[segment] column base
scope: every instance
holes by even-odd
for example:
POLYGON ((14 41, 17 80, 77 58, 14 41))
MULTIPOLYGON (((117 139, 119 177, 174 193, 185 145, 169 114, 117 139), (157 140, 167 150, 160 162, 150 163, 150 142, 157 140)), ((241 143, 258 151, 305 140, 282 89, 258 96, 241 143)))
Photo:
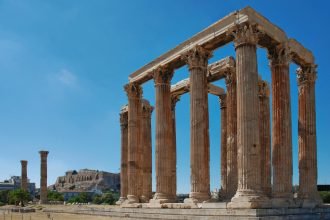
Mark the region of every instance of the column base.
POLYGON ((127 199, 126 197, 120 197, 118 201, 117 200, 116 205, 120 205, 124 203, 127 199))
POLYGON ((130 204, 136 203, 139 203, 139 198, 137 196, 133 195, 127 195, 127 200, 124 202, 130 204))
POLYGON ((150 197, 146 196, 141 196, 140 198, 140 202, 143 203, 148 203, 150 199, 150 197))
POLYGON ((293 198, 293 194, 289 193, 279 195, 273 194, 273 198, 271 199, 272 207, 275 208, 289 208, 298 206, 300 206, 296 204, 293 198))
POLYGON ((174 197, 167 194, 161 193, 155 193, 154 197, 152 198, 154 199, 150 199, 149 203, 158 204, 169 203, 173 203, 177 200, 174 197))
POLYGON ((209 193, 192 192, 189 193, 189 198, 185 199, 184 202, 185 203, 199 203, 206 202, 210 201, 211 198, 209 193))
POLYGON ((318 192, 312 192, 314 193, 307 194, 303 196, 302 196, 298 194, 298 198, 300 202, 300 207, 305 208, 315 208, 315 207, 320 205, 324 202, 323 201, 318 192))
POLYGON ((249 209, 262 208, 269 208, 271 207, 271 203, 269 199, 260 191, 250 190, 246 190, 244 191, 237 191, 235 195, 231 200, 227 207, 230 208, 245 208, 249 209))

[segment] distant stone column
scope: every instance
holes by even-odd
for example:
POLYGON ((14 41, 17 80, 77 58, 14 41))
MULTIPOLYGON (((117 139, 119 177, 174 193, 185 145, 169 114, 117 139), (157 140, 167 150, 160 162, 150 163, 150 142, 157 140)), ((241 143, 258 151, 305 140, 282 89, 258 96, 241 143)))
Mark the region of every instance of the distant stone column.
POLYGON ((273 194, 272 203, 273 207, 288 207, 292 205, 293 198, 292 183, 293 168, 292 167, 292 139, 291 116, 290 87, 289 66, 290 60, 288 48, 284 45, 280 45, 268 50, 272 75, 272 154, 273 176, 273 194))
POLYGON ((141 132, 140 125, 141 105, 142 89, 139 84, 131 83, 125 86, 125 90, 128 96, 128 168, 127 172, 128 178, 128 190, 127 195, 128 203, 138 203, 140 194, 140 187, 142 179, 140 169, 140 159, 141 155, 139 155, 140 147, 140 135, 141 137, 140 130, 141 132))
POLYGON ((28 191, 26 190, 28 190, 28 186, 27 171, 27 165, 28 161, 24 160, 19 161, 21 162, 21 189, 28 191))
POLYGON ((298 139, 299 149, 299 189, 298 196, 302 201, 302 207, 312 208, 322 203, 322 201, 317 190, 317 153, 316 130, 316 122, 315 99, 315 83, 317 75, 316 70, 316 65, 309 66, 297 69, 297 75, 299 91, 299 96, 298 98, 299 102, 298 131, 299 141, 298 139))
POLYGON ((261 162, 260 166, 261 172, 261 188, 268 197, 271 197, 272 190, 271 181, 271 142, 270 119, 270 112, 269 87, 267 82, 259 79, 259 107, 260 111, 259 116, 259 122, 260 144, 260 158, 261 162))
POLYGON ((48 199, 47 201, 47 157, 49 153, 48 151, 39 151, 41 158, 41 170, 40 187, 40 204, 44 204, 47 203, 48 199))
POLYGON ((170 84, 173 74, 173 70, 167 66, 161 66, 154 70, 154 78, 156 94, 156 103, 155 107, 156 115, 156 192, 152 201, 150 202, 159 203, 171 202, 176 201, 172 194, 174 186, 172 179, 173 163, 174 158, 172 152, 173 146, 173 130, 171 108, 171 99, 170 84))
POLYGON ((238 158, 238 188, 236 194, 228 205, 231 208, 261 208, 270 206, 268 200, 261 190, 260 161, 259 125, 259 110, 258 87, 258 80, 257 61, 256 46, 258 39, 256 31, 252 25, 241 25, 236 27, 233 31, 236 54, 236 68, 237 90, 237 116, 238 120, 237 124, 238 158))
POLYGON ((176 169, 177 161, 177 157, 176 150, 177 152, 176 145, 176 112, 175 107, 176 109, 176 103, 180 100, 180 96, 176 95, 175 95, 171 97, 171 106, 172 116, 172 120, 173 130, 172 128, 173 134, 173 142, 172 147, 173 147, 171 151, 173 160, 172 161, 173 165, 172 166, 173 170, 172 171, 172 178, 171 178, 173 182, 172 185, 173 186, 172 190, 172 194, 176 201, 177 185, 177 174, 176 169))
POLYGON ((231 199, 235 194, 237 190, 238 180, 237 154, 237 88, 236 73, 230 71, 226 73, 225 83, 226 81, 227 95, 226 99, 227 107, 227 141, 226 145, 227 149, 227 186, 226 199, 231 199))
POLYGON ((152 149, 151 126, 151 116, 153 109, 153 108, 148 101, 143 99, 142 102, 142 106, 141 129, 141 144, 143 153, 142 154, 142 170, 143 172, 142 177, 143 175, 142 182, 143 184, 141 200, 143 202, 149 202, 149 201, 152 197, 152 149))
POLYGON ((191 144, 191 186, 191 191, 189 195, 190 198, 185 201, 188 202, 202 202, 210 199, 210 172, 209 161, 210 157, 209 146, 209 125, 208 102, 208 91, 207 74, 208 60, 212 54, 208 51, 200 46, 196 46, 185 54, 185 59, 188 65, 190 73, 190 110, 191 144))
POLYGON ((226 94, 219 96, 220 105, 221 111, 221 193, 221 199, 226 199, 227 197, 227 187, 228 189, 227 180, 227 109, 226 98, 226 94))
POLYGON ((126 104, 121 110, 120 117, 121 137, 121 163, 120 184, 120 197, 116 204, 120 205, 121 204, 127 199, 128 185, 128 177, 127 173, 128 159, 128 107, 126 104))

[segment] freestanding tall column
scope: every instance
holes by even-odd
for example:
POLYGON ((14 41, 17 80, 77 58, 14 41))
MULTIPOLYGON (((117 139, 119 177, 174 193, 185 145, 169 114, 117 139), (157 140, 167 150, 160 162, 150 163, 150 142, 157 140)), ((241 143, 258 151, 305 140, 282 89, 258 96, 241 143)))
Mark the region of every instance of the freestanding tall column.
POLYGON ((190 199, 187 199, 186 202, 202 202, 210 199, 210 179, 209 160, 210 156, 209 147, 209 127, 208 104, 207 70, 208 63, 208 59, 211 55, 211 53, 200 46, 196 46, 188 52, 185 56, 186 61, 188 65, 190 73, 190 107, 191 121, 190 119, 191 135, 191 191, 189 195, 190 199))
POLYGON ((238 189, 235 195, 229 204, 229 207, 234 208, 260 208, 269 206, 268 200, 264 195, 261 190, 260 161, 259 127, 259 111, 258 88, 257 53, 256 55, 257 34, 252 26, 248 25, 241 25, 236 27, 233 32, 234 36, 234 41, 236 53, 236 68, 237 90, 237 116, 238 120, 237 124, 238 158, 238 189))
POLYGON ((226 81, 227 95, 226 101, 227 103, 227 192, 226 199, 231 199, 235 194, 237 190, 238 180, 237 154, 237 90, 236 73, 231 71, 226 73, 225 83, 226 81))
POLYGON ((292 146, 291 115, 290 92, 289 61, 290 61, 288 48, 284 45, 280 45, 268 50, 272 75, 272 153, 273 175, 273 196, 272 203, 273 207, 289 207, 292 203, 293 196, 292 187, 292 146))
POLYGON ((173 165, 172 168, 173 168, 172 173, 172 179, 173 183, 172 194, 175 195, 175 199, 176 199, 177 183, 176 164, 177 160, 176 157, 176 116, 175 112, 176 104, 180 99, 180 96, 176 95, 175 95, 171 97, 171 104, 172 116, 172 120, 173 130, 172 128, 173 134, 173 143, 172 148, 173 146, 172 153, 172 161, 173 165))
POLYGON ((25 190, 26 192, 28 189, 27 173, 27 163, 29 163, 25 160, 21 160, 20 163, 21 161, 21 189, 25 190))
POLYGON ((304 67, 297 69, 297 74, 299 90, 299 115, 298 119, 299 153, 299 191, 298 195, 302 202, 302 207, 314 207, 322 203, 322 201, 317 190, 317 154, 316 131, 316 122, 315 97, 316 65, 312 65, 310 66, 304 67))
POLYGON ((41 158, 41 170, 40 187, 40 204, 44 204, 47 203, 47 157, 49 152, 47 151, 39 151, 41 158))
POLYGON ((128 190, 127 195, 128 203, 135 203, 139 202, 140 191, 140 184, 142 180, 141 175, 140 169, 141 171, 140 159, 141 155, 139 155, 140 149, 140 126, 141 104, 142 88, 136 84, 132 83, 125 86, 128 97, 128 172, 127 170, 128 176, 128 190))
POLYGON ((173 202, 175 199, 175 195, 173 195, 173 188, 175 188, 172 179, 172 172, 174 168, 173 157, 172 152, 173 146, 173 130, 171 108, 171 99, 170 84, 173 74, 173 70, 167 66, 159 66, 154 72, 154 78, 156 93, 156 108, 155 106, 156 114, 156 192, 152 201, 150 202, 160 203, 169 202, 173 202))
POLYGON ((126 104, 121 110, 120 116, 121 136, 121 161, 120 186, 120 197, 116 204, 121 205, 127 198, 128 185, 127 187, 128 181, 127 171, 128 161, 128 107, 126 104))
POLYGON ((143 185, 142 186, 142 192, 141 201, 144 202, 149 202, 152 196, 152 148, 151 127, 151 115, 154 107, 150 106, 150 105, 148 101, 143 99, 142 102, 142 106, 141 135, 141 144, 143 153, 142 160, 142 170, 143 172, 142 177, 143 175, 142 181, 143 185))
POLYGON ((227 187, 228 189, 227 180, 227 109, 226 100, 226 96, 225 94, 219 96, 220 105, 221 111, 221 193, 221 199, 226 199, 227 197, 227 187))
POLYGON ((261 162, 260 166, 261 172, 261 188, 265 194, 269 197, 271 197, 272 188, 271 187, 271 148, 270 113, 269 87, 267 82, 259 79, 259 107, 260 111, 259 116, 259 123, 260 145, 260 152, 261 162))

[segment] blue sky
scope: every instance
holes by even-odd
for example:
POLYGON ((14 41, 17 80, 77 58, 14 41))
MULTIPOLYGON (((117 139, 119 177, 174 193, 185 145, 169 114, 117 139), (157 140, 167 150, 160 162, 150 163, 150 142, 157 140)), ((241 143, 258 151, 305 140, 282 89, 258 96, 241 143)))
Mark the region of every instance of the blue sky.
MULTIPOLYGON (((250 0, 215 0, 203 1, 175 0, 161 1, 141 0, 137 1, 103 0, 94 1, 80 0, 60 0, 56 1, 32 0, 0 0, 0 181, 12 175, 20 175, 20 159, 28 160, 28 177, 39 185, 40 165, 39 150, 46 149, 50 151, 48 168, 49 184, 54 183, 57 176, 63 175, 66 170, 88 168, 115 172, 119 172, 120 160, 120 138, 119 113, 121 106, 128 102, 122 86, 127 82, 129 74, 190 37, 204 28, 231 12, 249 5, 254 8, 284 30, 288 36, 295 38, 314 53, 318 66, 318 77, 316 89, 317 101, 317 119, 319 183, 330 183, 330 176, 327 169, 330 154, 328 134, 330 105, 328 99, 329 91, 329 24, 330 16, 327 10, 330 5, 329 1, 314 0, 272 1, 250 0)), ((178 192, 190 192, 189 150, 189 96, 187 93, 177 105, 178 192)), ((209 95, 211 151, 211 189, 219 188, 220 182, 220 110, 217 97, 209 95)), ((297 85, 295 77, 296 65, 290 66, 292 111, 294 184, 298 182, 297 139, 297 85)), ((259 71, 263 78, 269 81, 270 75, 265 49, 258 49, 259 71)), ((211 62, 234 54, 233 44, 229 44, 215 52, 211 62)), ((153 81, 143 85, 145 98, 155 104, 153 81)), ((187 67, 177 70, 172 83, 189 77, 187 67)), ((152 125, 155 129, 155 119, 153 115, 152 125)), ((221 81, 216 84, 222 86, 225 84, 221 81)), ((155 142, 153 132, 153 148, 155 142)))

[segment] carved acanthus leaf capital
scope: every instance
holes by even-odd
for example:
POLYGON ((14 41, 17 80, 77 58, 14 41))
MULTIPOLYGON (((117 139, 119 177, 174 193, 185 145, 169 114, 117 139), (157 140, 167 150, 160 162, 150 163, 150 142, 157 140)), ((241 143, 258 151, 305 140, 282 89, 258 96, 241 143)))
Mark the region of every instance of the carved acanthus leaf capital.
POLYGON ((179 100, 180 102, 180 95, 172 95, 171 98, 171 108, 173 112, 175 109, 176 104, 179 100))
POLYGON ((226 108, 227 106, 226 99, 227 95, 225 94, 223 94, 219 96, 220 108, 223 109, 221 108, 226 108))
POLYGON ((154 107, 150 105, 150 103, 146 100, 142 100, 142 115, 145 117, 150 117, 153 111, 154 107))
POLYGON ((225 82, 227 86, 227 87, 231 85, 231 84, 236 82, 236 72, 234 71, 227 71, 225 74, 225 82))
POLYGON ((297 74, 297 81, 299 86, 304 84, 307 83, 315 83, 315 81, 317 78, 317 65, 313 64, 311 65, 298 68, 296 72, 297 74))
POLYGON ((208 65, 208 60, 211 56, 212 58, 212 52, 209 51, 198 45, 188 51, 184 54, 182 55, 182 59, 188 64, 189 68, 189 70, 196 68, 207 69, 208 65))
POLYGON ((280 44, 268 49, 268 59, 270 60, 270 64, 271 66, 282 65, 289 65, 289 64, 291 60, 290 50, 288 46, 285 44, 280 44))
POLYGON ((153 78, 156 85, 162 84, 166 84, 170 85, 170 83, 174 73, 174 69, 169 67, 168 65, 163 65, 165 66, 160 66, 153 70, 153 78))
POLYGON ((126 91, 128 98, 136 98, 140 99, 142 96, 142 87, 139 85, 135 83, 129 83, 124 86, 124 90, 126 91))
POLYGON ((270 93, 270 91, 269 86, 267 82, 263 80, 259 80, 258 83, 258 89, 259 87, 258 93, 260 98, 267 97, 269 97, 270 93))
POLYGON ((234 42, 235 48, 239 48, 237 47, 245 45, 247 44, 252 45, 256 45, 258 42, 260 31, 257 30, 256 25, 248 24, 239 24, 241 25, 237 25, 233 28, 229 30, 228 34, 234 36, 234 42))
POLYGON ((128 112, 126 111, 122 111, 120 114, 120 124, 122 129, 127 127, 128 125, 128 112))

